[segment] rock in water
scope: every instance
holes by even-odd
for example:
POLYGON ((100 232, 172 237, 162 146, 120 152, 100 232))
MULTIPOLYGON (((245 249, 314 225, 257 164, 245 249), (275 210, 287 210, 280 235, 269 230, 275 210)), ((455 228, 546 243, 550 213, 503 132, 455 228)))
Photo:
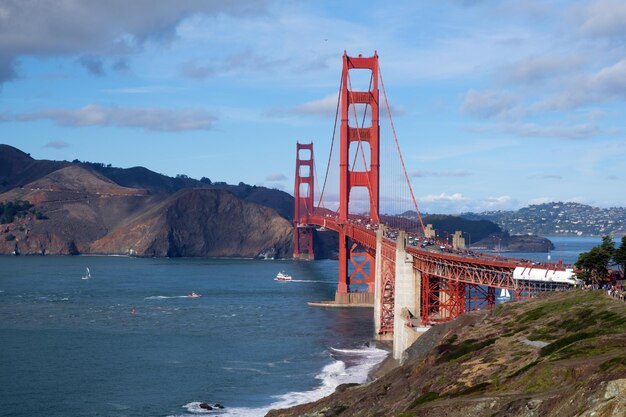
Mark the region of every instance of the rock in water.
POLYGON ((213 410, 214 408, 212 406, 205 402, 203 402, 199 404, 199 407, 206 410, 213 410))

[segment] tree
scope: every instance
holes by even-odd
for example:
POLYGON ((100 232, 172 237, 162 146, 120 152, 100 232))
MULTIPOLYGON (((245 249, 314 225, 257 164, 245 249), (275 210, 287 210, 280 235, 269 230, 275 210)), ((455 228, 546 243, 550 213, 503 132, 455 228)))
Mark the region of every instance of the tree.
POLYGON ((577 273, 578 276, 588 282, 592 282, 600 284, 606 277, 608 274, 608 267, 616 252, 612 238, 608 236, 603 236, 601 245, 593 247, 589 252, 581 253, 574 266, 581 271, 577 273))
POLYGON ((613 238, 611 238, 611 237, 607 235, 602 237, 602 242, 600 246, 602 250, 609 254, 611 254, 610 255, 612 259, 616 250, 614 244, 613 238))
POLYGON ((613 254, 613 260, 617 266, 621 269, 623 275, 626 271, 626 235, 622 237, 622 238, 620 247, 615 250, 613 254))

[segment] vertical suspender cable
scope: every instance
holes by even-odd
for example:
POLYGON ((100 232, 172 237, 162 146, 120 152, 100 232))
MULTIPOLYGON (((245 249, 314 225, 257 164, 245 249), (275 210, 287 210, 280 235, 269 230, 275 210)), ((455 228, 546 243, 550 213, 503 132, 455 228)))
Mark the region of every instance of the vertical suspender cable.
POLYGON ((404 174, 409 190, 412 200, 415 209, 422 229, 422 232, 425 233, 425 229, 421 215, 418 209, 417 203, 410 182, 399 145, 389 106, 383 79, 382 76, 382 72, 379 66, 379 74, 385 100, 386 107, 388 112, 389 119, 395 142, 400 159, 404 174))
MULTIPOLYGON (((323 185, 318 203, 319 207, 322 200, 326 186, 329 173, 332 156, 334 145, 338 116, 339 109, 341 97, 341 89, 343 85, 343 77, 341 77, 338 95, 334 125, 334 128, 331 143, 330 151, 323 185)), ((340 209, 338 207, 337 211, 340 209)))

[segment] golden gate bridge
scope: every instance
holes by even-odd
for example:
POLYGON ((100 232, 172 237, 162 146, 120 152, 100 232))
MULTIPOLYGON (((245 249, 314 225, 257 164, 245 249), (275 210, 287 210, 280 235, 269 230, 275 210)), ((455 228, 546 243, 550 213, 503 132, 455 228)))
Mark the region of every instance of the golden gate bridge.
POLYGON ((430 227, 424 226, 400 149, 376 52, 372 57, 350 57, 344 51, 342 72, 330 150, 322 185, 318 184, 313 144, 297 144, 294 196, 294 259, 311 260, 315 258, 313 241, 316 229, 338 232, 339 241, 338 254, 339 265, 338 282, 334 303, 338 306, 370 304, 374 307, 375 335, 380 340, 393 340, 396 359, 417 338, 425 326, 452 319, 467 311, 494 307, 496 303, 496 290, 506 290, 515 299, 530 298, 535 292, 568 288, 577 284, 573 271, 561 264, 533 263, 529 261, 490 256, 464 250, 462 237, 454 246, 437 239, 430 227), (328 190, 338 168, 338 194, 328 190), (380 119, 381 96, 379 85, 382 89, 384 114, 388 123, 381 126, 380 119), (370 79, 359 89, 352 86, 355 71, 361 82, 370 79), (410 210, 415 213, 415 219, 401 214, 410 210), (339 129, 339 141, 334 140, 339 129), (381 214, 381 202, 386 212, 381 214))

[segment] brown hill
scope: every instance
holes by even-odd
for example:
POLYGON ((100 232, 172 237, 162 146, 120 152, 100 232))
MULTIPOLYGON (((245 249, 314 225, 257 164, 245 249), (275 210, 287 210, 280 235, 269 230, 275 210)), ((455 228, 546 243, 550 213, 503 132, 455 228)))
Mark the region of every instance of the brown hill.
POLYGON ((156 173, 143 167, 124 168, 107 167, 100 164, 82 164, 89 165, 103 175, 118 184, 127 187, 145 189, 154 194, 164 193, 171 194, 186 188, 205 188, 229 191, 238 198, 272 208, 285 218, 292 219, 294 202, 291 195, 283 191, 241 183, 234 185, 221 182, 205 182, 186 177, 178 177, 174 178, 156 173))
POLYGON ((288 193, 275 189, 259 186, 254 186, 243 183, 233 185, 222 182, 212 182, 205 178, 198 180, 184 176, 171 177, 155 172, 143 167, 122 168, 112 167, 103 163, 81 162, 77 160, 72 162, 62 161, 36 160, 20 150, 8 145, 0 144, 0 193, 31 183, 63 167, 72 166, 82 167, 92 172, 97 173, 123 187, 147 190, 151 194, 166 194, 170 195, 185 188, 209 188, 229 191, 239 198, 275 209, 279 214, 288 219, 293 219, 293 197, 288 193))
POLYGON ((17 195, 30 196, 34 195, 38 191, 65 192, 83 194, 100 194, 112 196, 113 195, 121 196, 126 195, 144 195, 148 194, 146 190, 124 187, 120 186, 109 179, 97 173, 79 166, 68 166, 57 170, 47 175, 8 193, 7 196, 13 194, 17 195))
POLYGON ((282 191, 243 184, 213 183, 205 178, 200 181, 182 175, 174 178, 159 174, 142 167, 123 169, 101 163, 34 160, 26 153, 7 145, 0 145, 0 193, 0 202, 26 200, 35 205, 24 215, 16 216, 13 223, 0 226, 0 253, 9 254, 17 248, 22 254, 121 253, 131 253, 143 256, 253 256, 285 257, 291 255, 291 227, 289 221, 293 212, 293 197, 282 191))
POLYGON ((62 161, 36 160, 27 154, 18 149, 8 145, 0 144, 0 193, 29 183, 61 168, 70 165, 70 162, 62 161))
POLYGON ((282 257, 289 256, 292 249, 291 224, 272 209, 239 199, 227 191, 207 189, 192 189, 182 190, 173 195, 161 194, 150 195, 146 190, 120 186, 98 173, 80 166, 73 165, 63 168, 28 184, 0 195, 0 201, 27 200, 36 205, 28 214, 3 227, 0 233, 0 253, 12 253, 16 246, 22 254, 71 254, 76 253, 133 254, 141 256, 228 256, 251 257, 259 256, 282 257))
POLYGON ((553 293, 548 296, 524 302, 506 303, 490 311, 479 311, 464 315, 449 323, 435 326, 417 340, 407 352, 404 364, 372 382, 361 386, 340 386, 334 394, 319 401, 285 410, 272 410, 267 417, 349 417, 353 416, 386 417, 502 416, 513 417, 554 416, 623 417, 626 403, 626 304, 610 297, 603 291, 579 291, 553 293))
POLYGON ((133 253, 140 256, 224 256, 247 257, 267 256, 274 257, 286 257, 292 253, 292 227, 290 222, 280 216, 272 209, 242 200, 225 191, 205 189, 189 189, 178 192, 92 244, 89 251, 105 253, 133 253))
POLYGON ((0 236, 0 253, 11 253, 17 244, 19 251, 23 254, 67 254, 88 252, 89 245, 106 234, 126 218, 141 211, 164 197, 148 196, 145 190, 121 187, 96 173, 77 166, 68 166, 52 173, 22 187, 0 194, 0 201, 27 200, 36 206, 24 216, 16 218, 12 224, 2 225, 0 236))

